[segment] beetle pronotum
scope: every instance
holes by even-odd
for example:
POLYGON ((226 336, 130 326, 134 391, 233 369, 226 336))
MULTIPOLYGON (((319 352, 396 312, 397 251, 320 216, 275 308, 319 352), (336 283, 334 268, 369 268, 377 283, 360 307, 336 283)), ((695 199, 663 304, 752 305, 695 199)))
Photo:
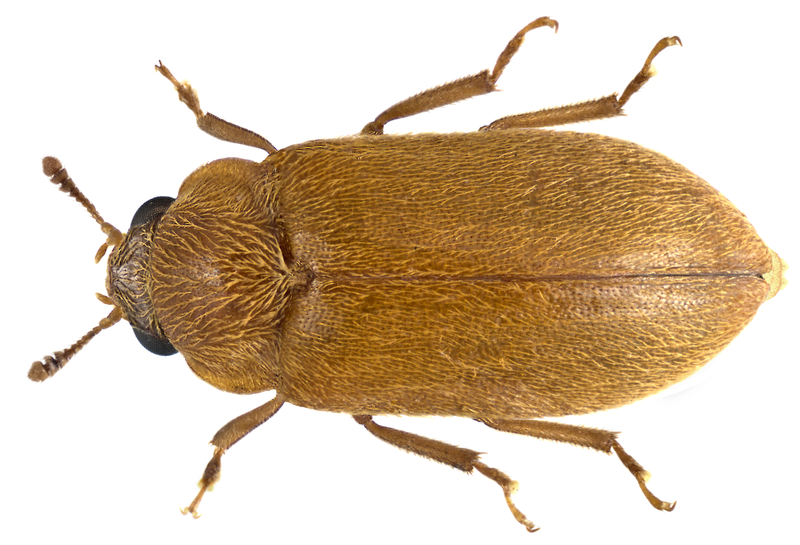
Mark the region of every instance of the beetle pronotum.
MULTIPOLYGON (((223 427, 212 442, 217 448, 191 512, 217 476, 222 453, 288 402, 319 409, 347 412, 380 439, 466 471, 476 469, 500 485, 514 517, 531 532, 536 528, 510 501, 516 482, 478 460, 478 453, 375 425, 372 414, 470 416, 500 430, 564 441, 618 454, 654 507, 669 510, 673 505, 655 498, 645 486, 646 473, 607 432, 526 419, 589 412, 632 402, 684 378, 716 353, 749 321, 759 303, 782 288, 782 265, 728 201, 679 165, 630 143, 576 133, 531 132, 531 128, 618 115, 623 104, 649 79, 651 58, 678 39, 661 39, 623 94, 532 115, 499 119, 476 134, 407 137, 380 136, 389 121, 490 91, 527 31, 556 22, 541 17, 523 29, 500 56, 494 69, 395 105, 366 126, 360 137, 309 143, 279 151, 261 137, 202 112, 196 94, 159 64, 158 70, 172 81, 204 131, 227 140, 259 147, 271 155, 260 165, 231 160, 204 165, 187 179, 176 202, 156 201, 157 224, 135 220, 127 239, 93 212, 114 249, 109 260, 109 302, 115 308, 90 336, 124 318, 151 335, 142 344, 172 345, 182 352, 196 373, 220 389, 245 393, 277 388, 277 398, 223 427), (605 341, 580 334, 587 325, 607 327, 605 341), (708 332, 699 326, 715 316, 719 319, 708 332), (129 249, 142 255, 130 261, 129 249)), ((57 372, 91 337, 31 368, 31 378, 42 380, 57 372)), ((47 158, 43 164, 52 181, 78 195, 58 160, 47 158)))

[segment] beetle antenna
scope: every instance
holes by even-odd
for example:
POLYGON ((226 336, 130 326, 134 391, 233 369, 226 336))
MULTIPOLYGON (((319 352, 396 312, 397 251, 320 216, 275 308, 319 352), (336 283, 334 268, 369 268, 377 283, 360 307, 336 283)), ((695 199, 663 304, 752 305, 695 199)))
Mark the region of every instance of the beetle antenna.
MULTIPOLYGON (((102 231, 107 235, 107 240, 101 246, 95 256, 95 263, 99 262, 107 251, 108 246, 115 246, 121 243, 124 237, 123 233, 102 218, 95 207, 77 187, 58 158, 48 156, 41 161, 44 174, 49 177, 51 182, 59 187, 61 191, 69 194, 84 207, 101 227, 102 231)), ((36 382, 41 382, 52 376, 59 370, 92 339, 103 330, 112 326, 123 318, 123 313, 108 297, 97 294, 102 303, 114 305, 113 310, 94 327, 66 350, 57 351, 50 355, 44 357, 42 361, 33 362, 27 377, 36 382)))
POLYGON ((98 263, 106 253, 108 246, 116 246, 123 240, 123 233, 102 218, 95 207, 77 187, 62 164, 57 158, 48 156, 43 159, 42 164, 44 174, 49 177, 51 182, 59 187, 61 191, 67 193, 84 206, 84 207, 101 227, 102 231, 107 235, 107 240, 100 248, 95 256, 95 263, 98 263))
POLYGON ((119 322, 123 316, 121 310, 115 306, 108 316, 100 320, 99 324, 94 327, 76 342, 65 350, 55 352, 51 355, 45 356, 42 361, 37 361, 32 364, 28 374, 28 378, 36 382, 41 382, 51 377, 59 370, 94 337, 103 330, 108 328, 119 322))

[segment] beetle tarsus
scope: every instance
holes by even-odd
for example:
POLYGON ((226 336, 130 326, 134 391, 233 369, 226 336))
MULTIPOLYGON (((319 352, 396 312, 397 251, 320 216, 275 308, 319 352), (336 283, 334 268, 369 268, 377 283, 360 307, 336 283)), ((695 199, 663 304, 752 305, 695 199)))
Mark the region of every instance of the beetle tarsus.
POLYGON ((498 58, 492 72, 490 80, 493 87, 512 58, 520 48, 524 40, 525 35, 532 30, 546 26, 551 27, 556 34, 558 31, 558 22, 547 17, 540 17, 530 23, 521 30, 512 38, 498 58))
POLYGON ((642 491, 647 499, 654 508, 664 511, 672 511, 677 502, 666 502, 659 499, 647 488, 646 483, 650 475, 638 462, 626 452, 616 440, 612 440, 611 447, 616 453, 620 460, 636 479, 642 491))
POLYGON ((510 496, 518 490, 518 483, 510 478, 504 473, 494 468, 487 466, 481 462, 476 461, 472 463, 474 468, 487 477, 495 481, 502 488, 507 505, 515 519, 526 528, 527 531, 532 533, 537 531, 541 528, 535 526, 516 506, 510 496))
POLYGON ((204 114, 200 106, 199 97, 196 91, 188 81, 179 82, 165 65, 159 59, 159 64, 155 66, 156 71, 169 80, 174 86, 179 95, 180 100, 193 112, 198 119, 202 118, 204 114))
POLYGON ((181 508, 180 510, 183 515, 191 514, 194 519, 198 519, 203 515, 197 512, 196 508, 199 504, 207 488, 202 488, 190 505, 186 507, 181 508))
POLYGON ((634 94, 651 78, 656 75, 656 71, 652 66, 652 62, 659 53, 668 47, 676 45, 682 45, 680 38, 676 36, 663 38, 654 46, 647 58, 642 68, 628 85, 618 99, 619 107, 623 107, 634 94))
POLYGON ((212 490, 215 483, 219 481, 221 468, 221 457, 224 453, 224 449, 215 448, 214 454, 205 469, 202 477, 198 484, 200 490, 188 507, 181 508, 181 513, 185 515, 191 513, 194 519, 198 519, 201 515, 196 511, 199 505, 206 492, 212 490))

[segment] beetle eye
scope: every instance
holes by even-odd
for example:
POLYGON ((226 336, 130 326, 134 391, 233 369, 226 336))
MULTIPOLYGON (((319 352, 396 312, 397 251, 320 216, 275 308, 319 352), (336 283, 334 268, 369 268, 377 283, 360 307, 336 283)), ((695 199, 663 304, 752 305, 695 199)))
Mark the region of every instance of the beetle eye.
POLYGON ((162 339, 140 329, 133 327, 133 331, 137 339, 143 347, 152 353, 162 356, 169 356, 177 353, 178 352, 170 342, 165 339, 162 339))
POLYGON ((140 206, 134 215, 131 224, 131 228, 145 224, 158 217, 165 212, 175 199, 171 197, 161 196, 150 199, 140 206))

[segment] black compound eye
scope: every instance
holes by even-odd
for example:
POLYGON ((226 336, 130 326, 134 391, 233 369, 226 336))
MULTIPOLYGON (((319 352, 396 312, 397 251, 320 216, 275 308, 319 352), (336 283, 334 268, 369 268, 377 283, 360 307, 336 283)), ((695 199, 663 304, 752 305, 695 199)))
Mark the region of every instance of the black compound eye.
POLYGON ((162 356, 169 356, 177 353, 178 352, 170 342, 165 339, 162 339, 140 329, 133 327, 133 331, 137 339, 143 347, 152 353, 162 356))
POLYGON ((160 216, 166 211, 175 199, 171 197, 161 196, 150 199, 140 206, 134 215, 131 224, 131 228, 138 226, 143 225, 160 216))

